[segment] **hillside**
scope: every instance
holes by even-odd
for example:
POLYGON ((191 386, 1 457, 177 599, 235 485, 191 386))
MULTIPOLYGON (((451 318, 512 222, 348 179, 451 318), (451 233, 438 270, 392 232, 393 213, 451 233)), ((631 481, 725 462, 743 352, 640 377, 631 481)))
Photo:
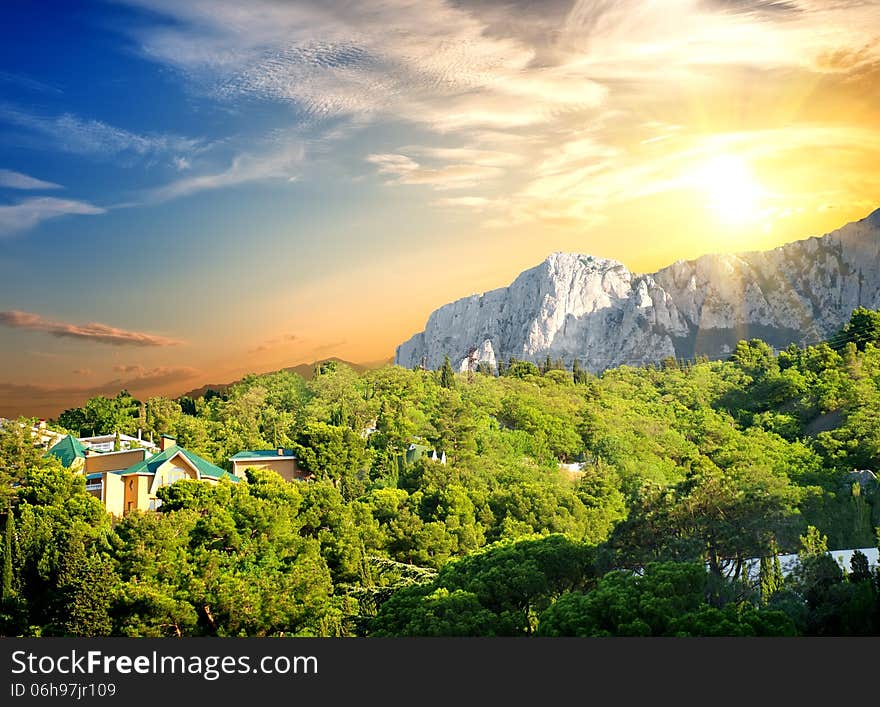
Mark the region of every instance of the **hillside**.
MULTIPOLYGON (((279 370, 296 373, 308 381, 314 376, 316 367, 329 361, 344 365, 358 372, 362 372, 382 365, 387 362, 380 362, 369 364, 358 364, 336 357, 317 360, 311 363, 303 363, 281 369, 279 370)), ((180 397, 185 397, 193 399, 202 398, 210 390, 219 393, 223 393, 232 386, 242 381, 240 379, 235 381, 225 383, 207 384, 183 393, 180 397)))
POLYGON ((880 591, 876 571, 863 553, 847 553, 851 566, 841 569, 827 551, 875 547, 880 523, 880 416, 880 312, 860 309, 830 342, 777 352, 761 340, 739 341, 729 359, 608 369, 600 375, 515 360, 498 375, 384 367, 359 373, 344 365, 330 366, 308 381, 290 370, 245 377, 225 395, 185 405, 154 397, 140 404, 120 393, 112 410, 87 404, 78 415, 104 414, 122 429, 171 434, 184 449, 222 466, 237 451, 290 448, 313 480, 286 482, 272 471, 252 471, 244 483, 181 481, 160 487, 158 512, 134 512, 112 521, 78 475, 24 443, 25 428, 9 424, 0 431, 0 467, 17 539, 5 542, 15 571, 15 597, 0 615, 0 634, 172 636, 265 635, 379 636, 420 635, 875 635, 880 632, 880 591), (773 570, 773 557, 798 552, 799 569, 773 570), (444 451, 446 464, 413 452, 444 451), (745 570, 752 558, 762 558, 757 577, 745 570))

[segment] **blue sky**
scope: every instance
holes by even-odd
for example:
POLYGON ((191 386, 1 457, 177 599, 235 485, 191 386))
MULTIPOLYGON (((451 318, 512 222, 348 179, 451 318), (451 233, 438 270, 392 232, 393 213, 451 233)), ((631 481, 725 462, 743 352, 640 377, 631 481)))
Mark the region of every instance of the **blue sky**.
POLYGON ((549 0, 386 0, 382 2, 175 0, 40 3, 4 2, 0 47, 0 408, 0 414, 51 414, 88 396, 125 386, 142 395, 179 393, 198 385, 332 355, 365 362, 382 361, 423 324, 431 310, 452 299, 506 284, 554 250, 573 250, 619 259, 638 272, 705 252, 764 248, 831 229, 874 210, 880 185, 879 8, 876 2, 729 0, 549 0))

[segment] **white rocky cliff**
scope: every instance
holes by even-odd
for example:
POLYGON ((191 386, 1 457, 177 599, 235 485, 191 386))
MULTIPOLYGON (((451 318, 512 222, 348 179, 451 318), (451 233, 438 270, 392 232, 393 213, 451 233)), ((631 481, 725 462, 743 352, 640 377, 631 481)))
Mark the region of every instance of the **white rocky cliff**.
POLYGON ((424 331, 397 347, 395 362, 401 366, 439 368, 447 354, 457 368, 466 369, 469 359, 492 364, 511 357, 538 362, 546 358, 561 359, 569 366, 576 357, 584 368, 594 371, 625 364, 642 365, 668 357, 725 356, 740 339, 759 337, 778 347, 820 341, 839 329, 857 306, 880 309, 880 208, 870 216, 824 236, 793 242, 770 251, 723 255, 706 255, 691 261, 679 261, 651 275, 632 274, 619 262, 574 253, 554 253, 538 266, 520 274, 510 286, 467 297, 441 307, 431 314, 424 331))

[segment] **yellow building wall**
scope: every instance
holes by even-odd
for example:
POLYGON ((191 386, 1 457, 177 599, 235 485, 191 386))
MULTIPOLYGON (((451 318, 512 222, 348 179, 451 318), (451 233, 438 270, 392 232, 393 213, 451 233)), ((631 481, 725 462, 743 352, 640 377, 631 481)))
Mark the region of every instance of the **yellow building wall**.
POLYGON ((151 487, 151 495, 155 496, 155 492, 163 486, 169 485, 178 480, 186 479, 197 480, 197 474, 190 464, 179 457, 175 457, 163 463, 156 471, 156 474, 151 487))
POLYGON ((250 460, 233 460, 233 473, 240 478, 245 478, 245 471, 250 468, 257 469, 266 469, 274 471, 287 481, 302 478, 303 474, 296 465, 296 460, 288 457, 275 460, 256 461, 250 460))
POLYGON ((122 516, 125 510, 124 499, 126 483, 126 479, 116 474, 108 473, 104 473, 102 477, 103 485, 103 502, 106 511, 117 516, 122 516))
POLYGON ((122 478, 124 482, 124 492, 123 496, 124 506, 124 514, 135 510, 149 510, 149 488, 152 480, 152 476, 144 475, 129 475, 122 478))
POLYGON ((84 473, 88 474, 107 471, 127 469, 145 458, 146 450, 141 449, 116 453, 104 454, 93 454, 86 456, 85 463, 84 473))

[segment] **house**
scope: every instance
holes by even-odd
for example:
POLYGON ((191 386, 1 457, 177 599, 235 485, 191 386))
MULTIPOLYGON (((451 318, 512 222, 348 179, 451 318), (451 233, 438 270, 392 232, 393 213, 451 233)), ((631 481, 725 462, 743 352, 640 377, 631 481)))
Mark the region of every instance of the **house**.
POLYGON ((157 495, 158 489, 182 479, 199 480, 214 484, 225 478, 238 482, 238 478, 186 449, 178 446, 173 438, 162 434, 158 453, 152 455, 143 447, 112 452, 101 452, 87 448, 76 438, 69 435, 49 450, 48 455, 56 456, 64 466, 86 477, 86 490, 100 500, 110 514, 121 516, 134 510, 156 510, 161 503, 157 495))
POLYGON ((273 450, 247 450, 239 452, 229 458, 232 465, 232 474, 240 479, 244 479, 246 469, 265 469, 274 471, 287 481, 311 479, 311 473, 298 468, 296 458, 293 450, 280 447, 273 450))
POLYGON ((445 465, 447 460, 445 452, 437 452, 437 450, 425 445, 411 443, 403 454, 398 455, 398 467, 401 472, 405 466, 410 466, 423 458, 445 465))
POLYGON ((80 443, 78 439, 68 434, 50 448, 45 456, 54 456, 59 459, 63 466, 74 471, 82 472, 85 463, 86 453, 85 447, 80 443))
MULTIPOLYGON (((106 434, 88 437, 78 437, 79 441, 85 446, 96 451, 105 452, 113 451, 116 444, 117 438, 117 434, 106 434)), ((119 434, 119 445, 122 450, 131 449, 138 447, 142 447, 146 449, 151 453, 159 453, 160 447, 151 440, 141 438, 140 431, 137 438, 126 434, 119 434)))

